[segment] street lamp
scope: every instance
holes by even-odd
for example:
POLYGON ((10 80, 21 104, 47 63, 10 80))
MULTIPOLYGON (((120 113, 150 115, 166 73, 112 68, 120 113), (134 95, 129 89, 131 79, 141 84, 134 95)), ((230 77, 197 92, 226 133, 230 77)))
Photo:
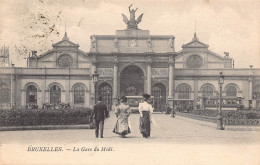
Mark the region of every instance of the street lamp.
POLYGON ((219 90, 220 90, 219 93, 219 105, 217 119, 217 128, 221 130, 224 130, 223 124, 223 120, 221 119, 223 119, 222 114, 222 106, 221 108, 222 104, 222 86, 224 83, 224 76, 222 72, 218 73, 220 74, 218 78, 219 90))
POLYGON ((98 74, 96 70, 93 75, 92 73, 92 78, 94 86, 94 95, 95 105, 96 103, 96 90, 97 92, 96 88, 98 81, 99 74, 98 74))

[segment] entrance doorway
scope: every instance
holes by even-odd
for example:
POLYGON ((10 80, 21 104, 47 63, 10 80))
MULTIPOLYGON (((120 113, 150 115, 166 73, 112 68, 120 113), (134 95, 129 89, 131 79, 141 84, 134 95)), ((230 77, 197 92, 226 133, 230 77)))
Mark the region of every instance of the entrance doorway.
POLYGON ((103 83, 99 85, 98 90, 98 97, 101 96, 102 96, 103 100, 103 101, 106 105, 108 110, 110 111, 112 108, 112 90, 111 86, 107 83, 103 83))
POLYGON ((160 83, 156 84, 155 84, 152 89, 152 94, 154 97, 154 111, 161 112, 165 111, 166 109, 166 89, 164 85, 160 83))
POLYGON ((123 69, 120 76, 120 96, 141 96, 144 92, 144 76, 143 72, 139 67, 132 65, 123 69))

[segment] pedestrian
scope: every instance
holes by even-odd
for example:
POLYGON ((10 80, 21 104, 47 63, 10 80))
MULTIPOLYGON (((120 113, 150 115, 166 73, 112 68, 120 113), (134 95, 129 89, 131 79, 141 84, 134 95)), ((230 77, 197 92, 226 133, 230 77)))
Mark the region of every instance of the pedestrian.
POLYGON ((130 126, 129 128, 128 118, 131 112, 130 107, 130 106, 125 103, 127 103, 127 99, 126 96, 122 96, 120 99, 120 103, 119 105, 115 107, 115 112, 117 119, 115 126, 113 130, 114 133, 118 134, 123 138, 125 138, 125 134, 126 135, 130 133, 131 133, 130 126))
POLYGON ((102 101, 102 97, 100 96, 98 100, 98 102, 99 103, 95 104, 90 117, 91 121, 92 121, 93 117, 95 121, 94 121, 96 126, 95 131, 96 138, 98 138, 99 134, 99 128, 100 130, 100 138, 103 138, 103 136, 104 122, 105 118, 108 118, 108 112, 107 107, 102 101))
POLYGON ((175 117, 176 115, 177 109, 177 105, 174 105, 174 107, 171 111, 171 117, 175 117))
POLYGON ((139 119, 140 123, 139 127, 141 134, 142 134, 144 138, 148 138, 150 137, 151 127, 151 120, 150 122, 151 117, 152 116, 150 116, 153 111, 153 109, 151 105, 147 102, 149 100, 150 96, 149 94, 143 94, 144 103, 143 101, 143 103, 139 103, 140 121, 139 119))

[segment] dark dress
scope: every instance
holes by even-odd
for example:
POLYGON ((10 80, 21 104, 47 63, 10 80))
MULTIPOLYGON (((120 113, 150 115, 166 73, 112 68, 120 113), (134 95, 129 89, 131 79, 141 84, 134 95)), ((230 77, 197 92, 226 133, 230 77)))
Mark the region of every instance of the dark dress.
POLYGON ((153 112, 153 109, 151 105, 146 102, 144 102, 139 104, 139 111, 142 117, 140 117, 139 124, 140 124, 139 127, 140 131, 144 138, 146 138, 150 137, 151 130, 151 126, 150 113, 153 112))
POLYGON ((151 128, 150 121, 150 115, 148 111, 142 111, 142 115, 144 116, 140 117, 140 124, 139 128, 141 133, 145 138, 150 137, 151 128))

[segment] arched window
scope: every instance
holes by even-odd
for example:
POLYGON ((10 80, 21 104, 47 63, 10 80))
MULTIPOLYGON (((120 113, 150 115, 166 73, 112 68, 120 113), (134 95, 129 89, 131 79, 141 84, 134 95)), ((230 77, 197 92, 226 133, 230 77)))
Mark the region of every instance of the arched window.
POLYGON ((210 105, 214 105, 216 100, 212 98, 213 94, 214 94, 214 90, 212 86, 208 85, 207 85, 203 87, 202 90, 202 105, 206 106, 210 105))
POLYGON ((233 86, 229 86, 226 90, 226 96, 236 96, 237 95, 237 91, 235 87, 233 86))
POLYGON ((190 89, 188 85, 182 85, 178 87, 177 91, 178 95, 178 99, 189 99, 190 97, 190 89))
POLYGON ((59 103, 61 100, 61 88, 57 85, 53 85, 50 89, 50 103, 59 103))
POLYGON ((214 91, 212 87, 210 86, 205 86, 202 91, 202 95, 204 95, 201 97, 208 97, 213 96, 213 91, 214 91))
POLYGON ((0 103, 10 103, 10 90, 7 86, 6 84, 1 84, 0 89, 0 103))
POLYGON ((74 104, 81 104, 85 102, 85 91, 83 86, 81 85, 76 85, 76 87, 74 89, 74 104))
POLYGON ((26 103, 32 105, 37 105, 37 89, 34 85, 30 85, 27 87, 26 94, 26 103))

